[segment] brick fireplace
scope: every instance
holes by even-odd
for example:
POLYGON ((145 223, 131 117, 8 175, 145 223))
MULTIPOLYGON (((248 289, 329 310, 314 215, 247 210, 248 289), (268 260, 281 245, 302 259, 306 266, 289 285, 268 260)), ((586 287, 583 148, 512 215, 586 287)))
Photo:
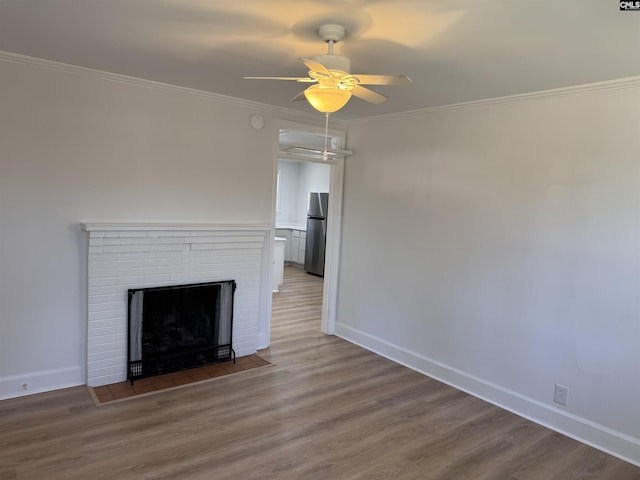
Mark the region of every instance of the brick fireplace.
POLYGON ((238 357, 254 354, 258 347, 260 315, 266 308, 264 291, 270 292, 270 284, 264 274, 269 257, 268 253, 270 228, 261 226, 186 225, 176 224, 109 224, 88 223, 81 225, 87 233, 87 345, 86 349, 87 385, 94 387, 124 381, 127 377, 127 289, 227 280, 234 279, 237 284, 234 307, 233 347, 238 357))

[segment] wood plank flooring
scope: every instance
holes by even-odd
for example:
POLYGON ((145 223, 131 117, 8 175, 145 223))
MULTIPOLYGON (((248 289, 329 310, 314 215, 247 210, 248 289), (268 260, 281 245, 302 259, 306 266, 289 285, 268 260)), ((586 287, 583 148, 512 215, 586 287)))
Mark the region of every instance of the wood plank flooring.
POLYGON ((0 480, 151 479, 207 480, 242 479, 304 479, 563 480, 573 479, 640 480, 640 469, 410 370, 335 337, 320 334, 322 280, 288 266, 283 290, 274 296, 272 346, 259 354, 275 365, 177 389, 96 408, 84 386, 0 402, 0 480))

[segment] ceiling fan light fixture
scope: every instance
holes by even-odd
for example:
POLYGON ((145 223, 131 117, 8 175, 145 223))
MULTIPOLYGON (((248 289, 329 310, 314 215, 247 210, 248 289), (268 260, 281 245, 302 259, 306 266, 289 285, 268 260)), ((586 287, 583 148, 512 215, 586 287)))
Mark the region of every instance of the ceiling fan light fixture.
POLYGON ((351 91, 332 86, 314 85, 304 90, 304 95, 313 108, 323 113, 333 113, 344 107, 351 97, 351 91))

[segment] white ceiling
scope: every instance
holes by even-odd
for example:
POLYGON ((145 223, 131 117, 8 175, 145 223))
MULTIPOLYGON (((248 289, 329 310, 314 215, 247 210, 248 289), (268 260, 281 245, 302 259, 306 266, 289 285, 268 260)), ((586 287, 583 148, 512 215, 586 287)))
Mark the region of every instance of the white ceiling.
POLYGON ((0 50, 197 89, 308 112, 313 111, 307 103, 289 101, 308 85, 291 82, 244 80, 242 76, 306 76, 306 68, 296 59, 325 53, 327 47, 314 33, 322 23, 343 23, 349 35, 336 46, 336 52, 351 57, 353 73, 407 74, 414 81, 410 87, 371 87, 391 98, 384 104, 374 106, 354 97, 335 117, 350 119, 640 75, 640 12, 620 12, 616 0, 186 0, 0 0, 0 50))

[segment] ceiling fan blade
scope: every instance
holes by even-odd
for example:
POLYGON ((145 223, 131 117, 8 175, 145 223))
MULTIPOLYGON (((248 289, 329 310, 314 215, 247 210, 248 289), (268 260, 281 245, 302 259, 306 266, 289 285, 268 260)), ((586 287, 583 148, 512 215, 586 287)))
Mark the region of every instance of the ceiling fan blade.
POLYGON ((269 80, 282 80, 295 81, 303 83, 310 83, 315 82, 317 81, 313 79, 308 77, 242 77, 245 79, 269 80))
POLYGON ((360 84, 367 85, 389 85, 400 86, 409 85, 412 83, 410 78, 404 75, 380 75, 358 74, 351 75, 359 79, 360 84))
POLYGON ((349 91, 355 96, 371 103, 378 104, 385 102, 387 99, 387 97, 371 90, 367 88, 358 85, 349 91))
POLYGON ((309 69, 311 71, 321 73, 330 76, 331 74, 327 68, 323 65, 313 60, 302 58, 299 59, 303 61, 303 62, 309 69))
POLYGON ((297 101, 306 100, 306 98, 304 94, 304 90, 290 100, 293 101, 297 101))

